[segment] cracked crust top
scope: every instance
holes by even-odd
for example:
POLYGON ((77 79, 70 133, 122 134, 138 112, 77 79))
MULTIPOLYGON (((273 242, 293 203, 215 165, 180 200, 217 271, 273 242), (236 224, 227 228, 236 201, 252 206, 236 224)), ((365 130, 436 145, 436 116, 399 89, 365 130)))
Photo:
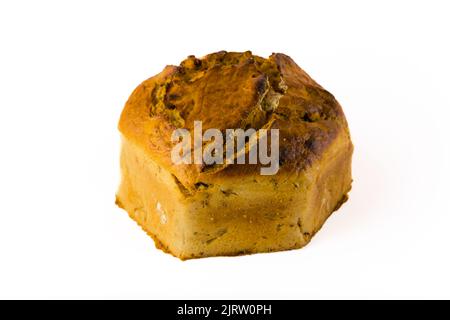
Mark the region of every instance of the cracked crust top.
POLYGON ((194 121, 202 121, 203 129, 215 128, 220 130, 241 128, 245 129, 278 128, 280 132, 280 173, 293 174, 303 170, 322 154, 328 145, 343 131, 348 135, 348 128, 342 109, 336 99, 313 80, 287 55, 275 53, 266 59, 253 55, 250 51, 241 53, 220 51, 201 58, 190 56, 178 66, 168 66, 159 74, 145 81, 136 88, 127 102, 120 118, 119 129, 125 138, 142 147, 153 160, 173 174, 181 185, 189 190, 193 189, 196 183, 226 176, 258 175, 259 165, 224 165, 208 171, 205 165, 190 164, 174 165, 171 160, 171 151, 174 145, 171 141, 171 133, 178 128, 185 128, 193 132, 194 121))

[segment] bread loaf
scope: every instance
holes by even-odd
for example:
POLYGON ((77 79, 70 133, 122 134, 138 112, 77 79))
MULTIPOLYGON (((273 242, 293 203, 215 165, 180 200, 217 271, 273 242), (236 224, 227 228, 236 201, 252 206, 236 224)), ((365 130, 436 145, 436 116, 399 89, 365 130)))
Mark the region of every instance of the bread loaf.
MULTIPOLYGON (((351 160, 353 148, 346 119, 341 107, 334 97, 311 78, 287 55, 276 53, 266 59, 254 55, 250 52, 239 53, 222 51, 199 58, 190 56, 178 66, 168 66, 159 74, 146 80, 135 89, 126 103, 119 122, 122 139, 121 164, 122 179, 115 201, 154 239, 157 247, 182 259, 267 252, 299 248, 307 244, 329 216, 344 202, 351 187, 351 160), (203 130, 218 129, 225 134, 226 129, 253 129, 257 131, 278 129, 278 166, 275 174, 261 174, 262 163, 174 163, 172 153, 174 146, 173 131, 182 128, 193 135, 195 123, 200 121, 203 130)), ((234 150, 234 155, 242 151, 248 158, 251 143, 248 139, 244 150, 234 150)))

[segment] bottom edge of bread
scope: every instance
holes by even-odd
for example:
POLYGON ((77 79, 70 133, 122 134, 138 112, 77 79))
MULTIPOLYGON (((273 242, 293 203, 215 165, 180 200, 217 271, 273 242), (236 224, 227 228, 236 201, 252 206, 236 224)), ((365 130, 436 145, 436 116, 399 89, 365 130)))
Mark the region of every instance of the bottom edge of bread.
POLYGON ((263 249, 259 248, 237 248, 234 250, 226 250, 217 252, 210 254, 204 251, 200 252, 185 252, 178 254, 171 251, 169 244, 166 244, 162 241, 149 229, 147 225, 141 222, 132 212, 128 212, 118 197, 116 195, 116 205, 127 212, 130 218, 149 236, 153 239, 155 247, 160 250, 184 261, 194 259, 218 257, 232 257, 257 254, 269 253, 295 250, 302 248, 309 244, 315 235, 325 224, 329 217, 341 207, 349 198, 348 193, 350 192, 351 186, 350 186, 347 192, 339 200, 332 211, 330 211, 322 224, 318 225, 316 229, 306 237, 303 236, 298 242, 290 246, 278 246, 268 247, 263 249))

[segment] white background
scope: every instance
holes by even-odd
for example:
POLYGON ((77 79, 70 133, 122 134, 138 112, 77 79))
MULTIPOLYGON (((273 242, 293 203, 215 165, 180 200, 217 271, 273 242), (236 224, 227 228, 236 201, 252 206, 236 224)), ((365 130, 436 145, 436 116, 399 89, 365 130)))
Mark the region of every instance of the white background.
POLYGON ((0 298, 379 298, 450 298, 449 136, 450 26, 448 1, 352 1, 242 1, 1 1, 0 9, 0 298), (211 258, 182 262, 154 248, 153 242, 125 213, 113 204, 119 180, 119 135, 116 128, 121 109, 132 90, 142 81, 160 71, 167 64, 177 64, 189 54, 202 55, 223 49, 230 51, 252 50, 256 55, 267 56, 274 52, 285 52, 340 101, 348 118, 354 143, 354 182, 349 201, 330 219, 307 247, 295 251, 230 258, 211 258))

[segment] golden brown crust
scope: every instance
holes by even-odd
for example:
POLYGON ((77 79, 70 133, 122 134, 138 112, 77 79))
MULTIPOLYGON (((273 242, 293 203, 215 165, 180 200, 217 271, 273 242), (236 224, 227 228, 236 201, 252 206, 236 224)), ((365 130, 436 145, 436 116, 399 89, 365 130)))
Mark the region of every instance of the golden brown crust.
POLYGON ((272 54, 267 60, 249 53, 221 52, 208 55, 200 59, 190 56, 178 66, 168 66, 159 74, 145 81, 135 89, 122 112, 119 128, 123 136, 121 158, 122 181, 115 200, 155 241, 157 247, 182 259, 222 255, 234 255, 294 249, 306 245, 333 211, 339 209, 351 187, 351 160, 353 149, 345 117, 337 100, 313 80, 285 54, 272 54), (203 130, 211 128, 221 129, 279 129, 279 141, 280 169, 276 175, 260 175, 259 165, 246 164, 232 165, 208 165, 202 164, 176 165, 171 162, 171 152, 174 145, 171 141, 172 130, 183 128, 193 132, 194 121, 202 121, 203 130))
POLYGON ((315 82, 290 58, 283 54, 273 54, 267 59, 253 55, 249 52, 240 53, 220 51, 206 56, 200 59, 190 56, 178 66, 168 66, 159 74, 143 82, 131 95, 123 111, 119 124, 119 128, 123 135, 141 147, 157 162, 176 177, 181 185, 188 190, 193 190, 196 182, 229 176, 253 175, 258 169, 258 165, 237 165, 223 166, 213 171, 205 171, 205 165, 173 165, 170 156, 172 147, 171 134, 175 128, 186 128, 193 131, 193 121, 203 121, 203 130, 214 128, 222 130, 229 128, 278 128, 280 132, 280 173, 285 174, 302 171, 316 159, 320 158, 324 151, 342 130, 348 133, 345 117, 339 104, 332 95, 315 82))

